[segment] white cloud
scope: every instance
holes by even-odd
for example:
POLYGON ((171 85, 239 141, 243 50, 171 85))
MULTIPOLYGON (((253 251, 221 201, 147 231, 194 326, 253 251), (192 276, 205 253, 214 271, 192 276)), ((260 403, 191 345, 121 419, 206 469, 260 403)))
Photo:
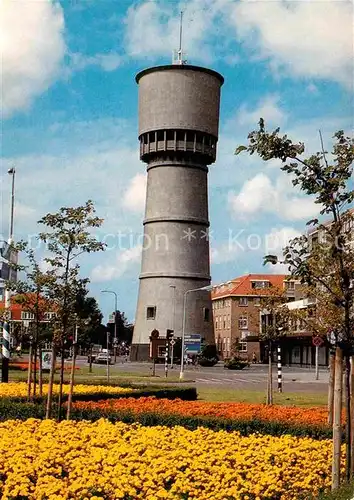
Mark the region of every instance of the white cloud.
POLYGON ((291 2, 279 0, 277 1, 243 1, 230 3, 227 10, 227 19, 236 29, 237 38, 255 54, 269 61, 271 67, 276 73, 283 72, 299 77, 307 77, 334 80, 352 87, 353 78, 353 3, 349 1, 303 1, 291 2))
POLYGON ((242 188, 238 194, 230 191, 229 196, 229 204, 236 217, 240 216, 241 217, 251 215, 257 212, 265 211, 269 206, 273 205, 275 193, 270 178, 261 172, 251 179, 245 182, 242 188))
POLYGON ((48 89, 59 73, 61 63, 65 53, 63 9, 58 2, 45 1, 2 1, 0 9, 0 48, 2 59, 2 76, 1 80, 2 112, 4 117, 8 117, 16 111, 28 108, 34 98, 48 89))
MULTIPOLYGON (((267 234, 265 236, 265 241, 264 252, 268 255, 276 255, 281 261, 283 258, 283 249, 288 245, 290 241, 296 238, 301 236, 301 233, 293 227, 288 227, 288 226, 280 229, 274 228, 267 234)), ((267 271, 273 274, 289 274, 288 265, 283 264, 279 262, 276 264, 266 264, 267 271)))
POLYGON ((230 191, 228 197, 229 206, 235 217, 241 219, 247 218, 264 213, 276 214, 278 217, 290 220, 299 220, 316 215, 319 211, 319 206, 314 203, 313 198, 294 194, 295 188, 292 186, 290 178, 282 174, 273 182, 269 177, 263 173, 259 173, 252 178, 246 181, 239 192, 230 191))
MULTIPOLYGON (((29 233, 34 234, 38 229, 36 221, 47 212, 57 211, 60 206, 72 206, 84 203, 88 198, 93 200, 99 216, 105 219, 102 229, 106 234, 121 231, 126 233, 140 229, 140 225, 122 205, 121 201, 125 193, 125 180, 127 176, 127 164, 132 174, 141 170, 142 165, 139 159, 138 148, 135 144, 135 135, 129 125, 114 119, 105 119, 89 122, 73 122, 57 123, 42 133, 41 140, 43 152, 39 154, 31 154, 5 159, 3 163, 3 171, 6 172, 8 166, 16 165, 17 174, 16 183, 16 197, 15 208, 16 212, 15 227, 17 236, 26 238, 29 233), (31 189, 35 180, 36 189, 31 189), (132 137, 132 141, 127 140, 132 137)), ((0 188, 1 208, 0 223, 4 233, 7 233, 10 195, 10 185, 8 177, 4 175, 0 188)), ((36 135, 34 131, 33 143, 36 143, 36 135)), ((17 135, 21 138, 21 129, 17 135)))
MULTIPOLYGON (((211 55, 215 50, 210 48, 216 43, 221 43, 222 36, 218 28, 217 17, 222 14, 224 5, 228 3, 228 0, 196 0, 184 1, 177 4, 149 0, 129 8, 125 22, 126 26, 126 50, 129 55, 148 59, 168 55, 168 50, 172 54, 173 50, 178 49, 179 39, 179 12, 183 9, 183 46, 187 51, 187 60, 191 58, 206 62, 212 59, 211 55)), ((223 31, 227 30, 224 25, 223 31)))
POLYGON ((216 246, 212 244, 210 251, 210 258, 211 264, 220 264, 234 261, 240 250, 242 250, 240 246, 234 245, 229 239, 229 241, 216 246))
POLYGON ((75 71, 81 71, 85 69, 90 66, 97 66, 104 70, 108 72, 113 71, 120 66, 122 61, 122 57, 117 53, 102 53, 96 54, 92 56, 87 56, 80 53, 71 53, 70 56, 70 61, 68 71, 68 75, 75 71))
POLYGON ((138 173, 133 177, 129 183, 122 202, 124 207, 134 212, 142 212, 145 207, 147 178, 146 174, 138 173))
POLYGON ((237 124, 243 126, 254 126, 258 123, 260 118, 264 119, 266 123, 273 125, 279 126, 285 122, 287 115, 281 108, 279 105, 280 96, 272 95, 267 95, 260 101, 255 109, 249 110, 245 104, 241 105, 236 117, 237 124))
POLYGON ((97 266, 92 270, 91 277, 92 282, 101 282, 110 281, 118 278, 125 274, 128 270, 141 260, 142 245, 135 245, 137 246, 118 252, 115 259, 113 261, 109 261, 105 264, 101 264, 97 266))
POLYGON ((289 241, 302 235, 301 233, 292 227, 284 227, 280 229, 273 228, 265 237, 265 252, 277 255, 281 255, 284 247, 288 245, 289 241))

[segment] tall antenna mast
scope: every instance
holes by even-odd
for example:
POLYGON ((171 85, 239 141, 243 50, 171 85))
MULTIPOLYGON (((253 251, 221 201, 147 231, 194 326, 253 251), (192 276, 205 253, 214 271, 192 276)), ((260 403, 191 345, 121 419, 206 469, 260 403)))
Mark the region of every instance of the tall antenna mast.
POLYGON ((183 11, 181 11, 180 14, 180 27, 179 44, 179 58, 181 61, 181 65, 182 63, 182 43, 183 25, 183 11))
POLYGON ((175 64, 182 65, 186 63, 186 60, 183 60, 183 56, 185 55, 182 48, 183 25, 183 11, 181 11, 180 14, 180 20, 179 41, 179 47, 178 51, 174 50, 173 52, 173 56, 172 63, 175 64))

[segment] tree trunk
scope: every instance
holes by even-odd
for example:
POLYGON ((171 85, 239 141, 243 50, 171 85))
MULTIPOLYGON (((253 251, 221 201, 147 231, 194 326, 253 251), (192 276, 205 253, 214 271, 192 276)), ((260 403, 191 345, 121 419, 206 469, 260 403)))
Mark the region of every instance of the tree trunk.
POLYGON ((39 345, 38 351, 39 365, 38 377, 39 387, 39 396, 42 397, 43 395, 43 377, 42 358, 42 349, 39 345))
POLYGON ((267 385, 268 389, 267 394, 267 404, 272 405, 273 403, 273 393, 272 372, 272 345, 270 340, 269 344, 269 348, 268 367, 268 381, 267 385))
POLYGON ((52 418, 51 417, 52 404, 53 394, 53 387, 54 377, 56 362, 56 353, 55 344, 53 341, 51 356, 52 356, 51 361, 50 371, 48 385, 47 403, 46 410, 46 419, 52 418))
POLYGON ((71 419, 70 418, 71 411, 72 405, 72 400, 74 384, 75 367, 76 359, 76 344, 74 344, 73 347, 72 365, 71 367, 70 384, 68 397, 67 410, 67 420, 71 419))
POLYGON ((354 356, 351 356, 351 467, 351 471, 350 475, 352 480, 354 476, 354 356))
POLYGON ((37 377, 37 343, 36 341, 34 345, 33 356, 34 360, 33 373, 33 398, 37 397, 36 396, 37 377))
POLYGON ((346 419, 346 425, 345 423, 346 431, 346 481, 349 482, 351 474, 351 394, 350 383, 351 379, 350 360, 350 356, 346 354, 345 359, 345 397, 346 419))
POLYGON ((329 359, 329 375, 328 396, 328 424, 332 426, 333 424, 333 413, 334 391, 335 369, 335 354, 331 352, 329 359))
POLYGON ((31 398, 31 394, 32 376, 32 341, 30 344, 29 353, 28 366, 27 385, 27 398, 29 402, 31 398))
POLYGON ((61 356, 60 375, 59 387, 58 406, 58 421, 60 422, 61 418, 63 397, 63 393, 64 373, 64 343, 62 340, 61 352, 61 356))
POLYGON ((89 365, 89 373, 92 373, 92 357, 93 349, 91 345, 90 347, 90 355, 89 360, 90 358, 89 365))
POLYGON ((334 394, 333 417, 333 441, 332 439, 333 447, 332 470, 332 491, 337 490, 340 484, 340 482, 341 447, 342 431, 341 425, 342 403, 343 370, 343 352, 341 348, 337 346, 335 357, 335 373, 334 394))

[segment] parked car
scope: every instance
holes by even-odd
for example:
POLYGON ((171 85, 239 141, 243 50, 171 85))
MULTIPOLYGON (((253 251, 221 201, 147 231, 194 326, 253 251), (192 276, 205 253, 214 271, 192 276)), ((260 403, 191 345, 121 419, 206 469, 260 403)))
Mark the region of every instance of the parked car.
POLYGON ((97 364, 107 364, 107 360, 109 365, 110 363, 111 365, 111 356, 106 352, 101 352, 96 355, 93 361, 93 362, 97 364))

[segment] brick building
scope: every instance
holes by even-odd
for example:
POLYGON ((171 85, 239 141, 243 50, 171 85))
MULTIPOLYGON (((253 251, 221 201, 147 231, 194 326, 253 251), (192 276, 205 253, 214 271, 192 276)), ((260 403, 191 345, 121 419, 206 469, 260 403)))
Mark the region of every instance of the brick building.
MULTIPOLYGON (((28 310, 25 305, 17 303, 12 300, 10 307, 10 322, 11 344, 13 346, 15 337, 20 338, 24 335, 28 334, 31 326, 35 321, 35 317, 34 313, 28 310)), ((50 309, 52 309, 49 303, 43 299, 40 306, 40 323, 49 323, 55 316, 55 312, 50 309)), ((0 310, 4 309, 5 305, 4 300, 0 300, 0 310)), ((0 320, 0 337, 2 340, 2 326, 0 320)), ((33 307, 29 308, 33 311, 33 307)), ((34 296, 33 300, 35 300, 34 296)))
POLYGON ((238 343, 240 355, 250 360, 255 352, 258 361, 263 359, 264 355, 259 337, 261 325, 261 298, 267 288, 272 287, 285 290, 289 301, 300 298, 300 284, 294 280, 289 280, 287 275, 265 274, 248 274, 213 287, 212 296, 215 340, 219 355, 223 359, 229 358, 236 343, 238 343))

